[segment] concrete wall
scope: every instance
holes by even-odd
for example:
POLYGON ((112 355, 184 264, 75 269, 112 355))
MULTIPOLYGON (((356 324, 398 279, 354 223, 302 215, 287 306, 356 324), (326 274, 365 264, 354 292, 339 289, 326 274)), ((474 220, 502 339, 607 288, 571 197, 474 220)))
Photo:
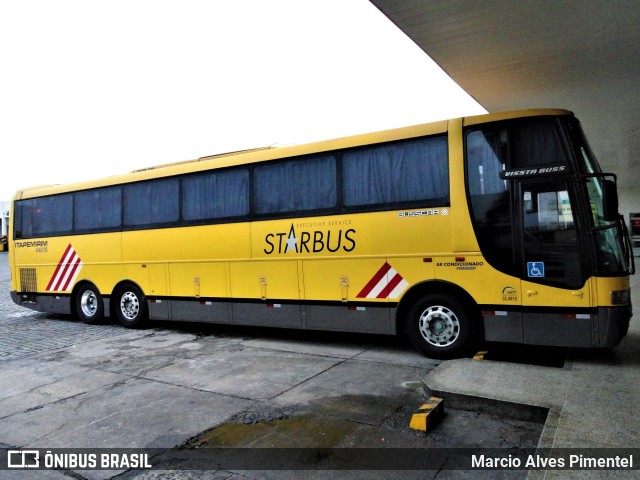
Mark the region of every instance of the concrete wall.
POLYGON ((1 227, 1 231, 0 233, 2 236, 7 235, 8 230, 9 214, 9 210, 10 206, 9 202, 0 202, 0 207, 1 227))
POLYGON ((626 188, 628 189, 621 189, 619 192, 619 197, 620 213, 623 214, 628 226, 629 226, 629 213, 640 213, 640 189, 626 188))
MULTIPOLYGON (((619 190, 619 210, 624 216, 625 221, 630 231, 633 251, 636 257, 640 257, 640 236, 633 236, 631 229, 629 213, 633 213, 640 214, 640 189, 636 188, 625 188, 619 190)), ((636 260, 637 267, 640 267, 639 260, 636 260)))

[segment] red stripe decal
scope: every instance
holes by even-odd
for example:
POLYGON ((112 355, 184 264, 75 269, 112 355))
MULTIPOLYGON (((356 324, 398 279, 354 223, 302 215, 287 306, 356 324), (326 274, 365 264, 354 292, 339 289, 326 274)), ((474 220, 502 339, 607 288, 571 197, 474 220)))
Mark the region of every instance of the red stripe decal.
POLYGON ((377 272, 373 277, 365 286, 360 292, 357 296, 357 298, 365 298, 378 283, 387 273, 391 268, 389 263, 385 262, 385 263, 377 272))
POLYGON ((63 280, 67 274, 71 265, 70 263, 65 263, 62 271, 58 280, 53 286, 53 290, 60 290, 60 285, 63 280))
POLYGON ((46 288, 47 291, 51 290, 52 285, 58 274, 63 265, 63 262, 68 253, 72 248, 72 244, 69 244, 59 261, 57 266, 51 278, 49 283, 46 288))
POLYGON ((389 295, 398 284, 402 281, 403 277, 400 275, 396 273, 396 274, 382 290, 377 296, 377 298, 387 298, 389 295))
POLYGON ((74 264, 71 267, 71 271, 70 271, 67 279, 63 287, 64 288, 62 288, 58 290, 66 291, 69 287, 69 285, 71 281, 74 277, 74 275, 78 269, 81 260, 76 254, 76 259, 74 264))

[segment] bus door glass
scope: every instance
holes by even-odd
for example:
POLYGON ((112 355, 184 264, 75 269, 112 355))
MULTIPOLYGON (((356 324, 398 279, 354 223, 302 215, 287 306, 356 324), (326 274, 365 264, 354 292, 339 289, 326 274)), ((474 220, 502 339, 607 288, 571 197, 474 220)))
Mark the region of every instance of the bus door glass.
POLYGON ((578 289, 584 285, 584 273, 583 259, 574 218, 572 196, 565 179, 546 178, 542 180, 519 181, 522 243, 523 280, 564 288, 578 289))

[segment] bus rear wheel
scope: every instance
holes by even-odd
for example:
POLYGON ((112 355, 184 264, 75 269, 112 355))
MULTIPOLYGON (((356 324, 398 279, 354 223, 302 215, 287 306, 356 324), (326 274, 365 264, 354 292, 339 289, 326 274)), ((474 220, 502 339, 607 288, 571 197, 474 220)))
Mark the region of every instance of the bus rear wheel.
POLYGON ((465 302, 453 296, 445 294, 431 294, 423 297, 413 306, 409 312, 407 320, 407 333, 410 340, 416 349, 430 358, 447 359, 461 357, 471 353, 477 340, 476 329, 473 318, 473 309, 465 302))
POLYGON ((97 324, 102 321, 104 314, 104 305, 102 297, 97 288, 93 284, 87 283, 83 283, 78 289, 75 295, 75 311, 76 317, 86 324, 97 324))
POLYGON ((148 321, 148 311, 145 297, 142 291, 136 286, 132 284, 124 284, 118 291, 115 297, 115 310, 117 318, 122 325, 128 328, 140 328, 148 321))

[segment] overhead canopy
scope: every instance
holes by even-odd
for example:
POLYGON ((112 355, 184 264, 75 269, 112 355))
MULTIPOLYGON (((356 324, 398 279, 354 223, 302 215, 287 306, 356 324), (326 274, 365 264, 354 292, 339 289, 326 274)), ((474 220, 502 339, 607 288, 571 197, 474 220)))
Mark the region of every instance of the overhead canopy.
MULTIPOLYGON (((515 2, 511 0, 476 1, 460 0, 371 0, 382 12, 415 42, 463 88, 490 112, 535 107, 557 107, 572 110, 581 120, 595 152, 604 170, 618 172, 621 188, 636 192, 640 183, 640 24, 640 4, 636 1, 568 0, 515 2)), ((638 202, 639 194, 633 194, 634 201, 638 202)))

